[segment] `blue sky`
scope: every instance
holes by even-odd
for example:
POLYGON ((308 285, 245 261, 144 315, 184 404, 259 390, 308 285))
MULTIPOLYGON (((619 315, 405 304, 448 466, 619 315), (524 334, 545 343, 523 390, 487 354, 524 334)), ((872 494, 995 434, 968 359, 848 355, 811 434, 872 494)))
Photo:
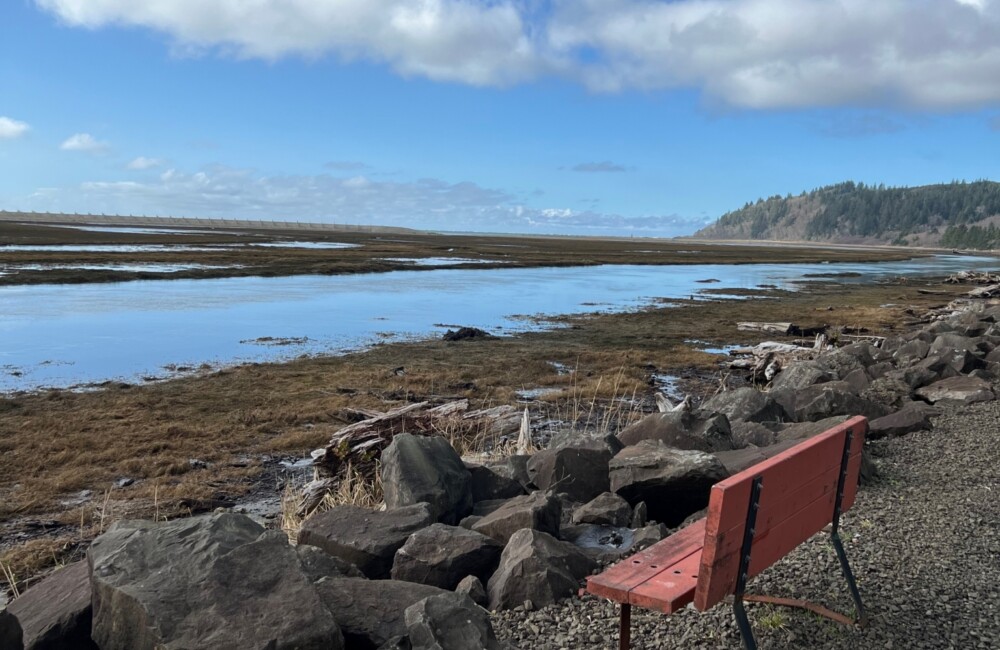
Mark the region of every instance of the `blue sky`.
POLYGON ((670 236, 687 233, 750 200, 846 180, 905 185, 1000 177, 1000 3, 993 0, 696 0, 309 0, 5 0, 0 8, 0 208, 392 224, 430 229, 670 236))

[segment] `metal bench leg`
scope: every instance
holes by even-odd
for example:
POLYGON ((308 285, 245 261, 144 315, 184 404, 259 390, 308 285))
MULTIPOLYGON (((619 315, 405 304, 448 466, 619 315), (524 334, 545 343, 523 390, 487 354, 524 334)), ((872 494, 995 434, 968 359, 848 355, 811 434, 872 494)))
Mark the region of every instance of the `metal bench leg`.
POLYGON ((863 627, 867 624, 867 614, 862 602, 858 588, 839 535, 839 526, 844 492, 853 437, 853 431, 849 429, 846 436, 842 459, 841 470, 838 485, 831 531, 831 539, 839 559, 844 576, 848 584, 857 612, 858 624, 863 627))
POLYGON ((630 623, 631 605, 627 603, 622 603, 620 611, 620 641, 619 646, 620 650, 629 650, 630 646, 630 623))
POLYGON ((750 624, 745 611, 743 600, 746 583, 748 578, 752 547, 755 532, 756 520, 759 507, 760 495, 763 485, 763 479, 760 475, 753 480, 740 557, 740 563, 734 595, 733 606, 734 615, 746 650, 756 650, 757 646, 750 624))
POLYGON ((757 650, 757 646, 750 623, 747 617, 743 602, 742 594, 734 598, 733 603, 733 609, 735 618, 746 650, 757 650))

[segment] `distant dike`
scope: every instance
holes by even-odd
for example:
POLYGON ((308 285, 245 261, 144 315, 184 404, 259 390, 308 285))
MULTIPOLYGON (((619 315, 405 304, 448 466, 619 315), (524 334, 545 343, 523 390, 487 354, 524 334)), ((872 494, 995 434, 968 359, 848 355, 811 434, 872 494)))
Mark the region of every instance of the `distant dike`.
POLYGON ((101 225, 129 227, 212 228, 237 228, 259 230, 338 232, 367 232, 391 234, 402 234, 419 232, 413 229, 398 227, 273 220, 217 219, 162 216, 151 216, 26 212, 0 210, 0 221, 39 224, 101 225))
POLYGON ((794 196, 774 196, 751 203, 725 214, 714 224, 694 233, 693 238, 721 240, 813 241, 846 244, 884 244, 905 246, 984 250, 1000 249, 1000 183, 981 180, 914 187, 890 187, 848 182, 823 187, 794 196))

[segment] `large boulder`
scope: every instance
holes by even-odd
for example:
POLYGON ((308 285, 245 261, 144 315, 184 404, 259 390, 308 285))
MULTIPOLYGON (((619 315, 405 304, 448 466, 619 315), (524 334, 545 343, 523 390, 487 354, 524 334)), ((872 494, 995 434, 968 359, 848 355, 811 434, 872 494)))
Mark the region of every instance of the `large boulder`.
POLYGON ((55 650, 63 648, 83 649, 98 648, 91 639, 91 625, 92 619, 90 570, 86 561, 79 561, 60 569, 29 589, 8 606, 8 611, 17 617, 24 634, 24 646, 29 650, 55 650))
POLYGON ((722 463, 710 454, 698 451, 674 449, 657 440, 646 440, 624 449, 611 460, 610 467, 611 489, 632 504, 645 500, 651 518, 671 526, 675 525, 692 513, 707 506, 711 486, 728 475, 722 463))
POLYGON ((571 543, 600 564, 609 564, 617 561, 634 549, 635 532, 632 528, 592 524, 571 525, 563 526, 560 532, 561 540, 571 543))
POLYGON ((820 434, 845 422, 851 416, 843 415, 841 416, 835 416, 813 422, 807 422, 791 424, 782 429, 777 435, 777 442, 774 444, 780 444, 792 440, 802 440, 820 434))
POLYGON ((474 576, 468 576, 460 581, 455 590, 456 593, 463 594, 469 596, 476 604, 484 607, 488 605, 488 597, 483 582, 478 578, 474 576))
POLYGON ((891 410, 880 403, 869 401, 852 393, 850 387, 843 382, 837 381, 812 386, 797 390, 784 389, 774 390, 771 393, 775 400, 782 405, 794 421, 798 422, 819 420, 836 415, 863 415, 871 419, 885 415, 891 410))
POLYGON ((761 462, 799 443, 799 440, 790 440, 763 447, 748 447, 744 449, 719 452, 713 454, 723 465, 729 474, 735 474, 761 462))
POLYGON ((991 401, 996 398, 989 382, 977 377, 963 376, 957 376, 941 380, 921 388, 916 391, 917 396, 933 404, 942 403, 948 403, 967 404, 984 401, 991 401))
POLYGON ((893 354, 893 359, 898 367, 902 368, 912 364, 926 357, 930 349, 930 344, 920 339, 914 339, 898 347, 893 354))
POLYGON ((6 608, 0 608, 0 648, 14 650, 23 650, 23 634, 18 620, 14 615, 9 613, 6 608))
POLYGON ((420 503, 429 503, 434 519, 450 524, 455 524, 472 511, 471 476, 458 454, 447 440, 439 436, 425 437, 408 434, 397 434, 381 456, 381 474, 385 503, 389 509, 404 507, 420 503))
POLYGON ((456 593, 448 593, 426 598, 408 607, 403 614, 412 650, 499 650, 504 647, 498 642, 491 624, 489 613, 474 602, 469 596, 456 593))
POLYGON ((388 578, 392 567, 394 555, 411 534, 432 524, 435 520, 427 504, 422 503, 381 512, 349 505, 337 506, 326 512, 315 515, 307 520, 301 528, 298 537, 299 544, 315 546, 358 567, 368 577, 374 579, 388 578))
POLYGON ((903 408, 893 413, 870 422, 867 439, 874 439, 899 436, 916 431, 932 429, 930 417, 937 410, 922 403, 912 402, 903 408))
POLYGON ((470 473, 471 482, 470 486, 473 503, 490 500, 507 499, 525 494, 525 490, 520 482, 489 467, 484 466, 467 464, 466 466, 470 473))
POLYGON ((412 534, 403 546, 396 552, 392 572, 392 579, 420 583, 451 590, 455 588, 464 577, 473 575, 486 582, 496 568, 503 546, 493 539, 475 531, 443 524, 435 524, 412 534))
POLYGON ((981 339, 977 338, 972 338, 953 333, 946 333, 936 337, 929 348, 928 355, 939 355, 946 350, 966 350, 978 356, 983 356, 988 350, 981 339))
POLYGON ((815 362, 819 369, 828 371, 837 379, 842 379, 851 372, 858 369, 862 369, 874 363, 873 347, 865 343, 855 343, 836 350, 818 358, 815 362))
POLYGON ((549 490, 565 494, 575 501, 587 501, 609 489, 608 464, 612 456, 611 452, 606 448, 563 447, 555 449, 547 449, 539 451, 532 456, 527 465, 528 473, 532 483, 542 490, 549 490))
POLYGON ((315 585, 320 598, 343 632, 346 649, 375 650, 394 637, 405 636, 407 632, 404 614, 408 607, 426 598, 450 593, 437 587, 396 580, 369 580, 354 578, 326 578, 315 585))
POLYGON ((779 373, 772 382, 772 389, 786 388, 795 390, 838 379, 837 375, 826 368, 822 367, 814 361, 802 361, 793 364, 779 373))
POLYGON ((767 446, 774 443, 776 439, 776 434, 773 428, 778 423, 771 423, 767 426, 757 422, 747 422, 740 420, 732 420, 731 424, 734 443, 734 448, 738 450, 752 445, 759 447, 767 446))
POLYGON ((347 561, 326 552, 315 546, 300 544, 295 547, 302 569, 314 583, 325 577, 352 577, 365 578, 364 574, 354 565, 347 561))
POLYGON ((583 431, 570 427, 553 432, 546 448, 551 449, 557 449, 565 447, 583 447, 591 449, 607 449, 612 455, 618 452, 623 446, 621 442, 615 435, 599 430, 591 430, 583 431))
POLYGON ((102 650, 179 650, 183 648, 312 649, 343 648, 343 638, 332 615, 319 598, 311 580, 303 573, 298 556, 281 532, 265 530, 243 515, 224 513, 156 524, 148 521, 121 521, 93 542, 86 555, 91 569, 93 597, 93 639, 102 650))
POLYGON ((575 509, 572 516, 572 523, 577 524, 591 524, 618 527, 628 526, 632 519, 633 513, 631 505, 619 495, 611 492, 606 492, 575 509))
POLYGON ((548 534, 537 530, 523 529, 513 535, 502 553, 499 567, 488 583, 489 607, 494 610, 512 609, 529 599, 535 607, 543 607, 571 595, 578 589, 580 580, 591 573, 596 566, 595 562, 572 544, 560 541, 548 534))
POLYGON ((787 419, 787 415, 782 407, 767 395, 752 387, 743 387, 722 392, 707 400, 701 407, 705 411, 721 413, 727 416, 729 421, 740 420, 750 422, 779 422, 787 419))
POLYGON ((644 440, 658 440, 671 447, 679 449, 696 450, 708 452, 732 449, 734 445, 728 418, 723 414, 700 410, 657 413, 651 414, 624 429, 618 436, 622 443, 627 446, 634 445, 644 440))
POLYGON ((502 543, 506 544, 512 535, 522 529, 534 529, 558 536, 562 509, 561 502, 550 493, 538 491, 531 494, 509 500, 500 507, 473 524, 472 530, 488 536, 502 543))

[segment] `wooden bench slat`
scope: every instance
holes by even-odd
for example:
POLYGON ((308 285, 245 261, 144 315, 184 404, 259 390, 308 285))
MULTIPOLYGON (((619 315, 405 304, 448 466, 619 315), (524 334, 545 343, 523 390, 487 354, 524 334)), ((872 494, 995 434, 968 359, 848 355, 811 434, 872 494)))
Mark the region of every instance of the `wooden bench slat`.
POLYGON ((831 522, 845 437, 849 427, 854 433, 842 510, 846 510, 853 504, 857 488, 864 434, 868 426, 865 418, 855 418, 798 446, 722 481, 713 487, 706 527, 706 535, 694 604, 700 610, 709 609, 734 591, 738 571, 747 506, 754 477, 763 476, 764 480, 748 578, 759 573, 831 522))
POLYGON ((670 614, 684 607, 693 601, 698 578, 701 557, 700 549, 632 589, 629 595, 629 602, 634 605, 670 614))
POLYGON ((700 519, 656 544, 624 560, 600 574, 587 578, 587 591, 595 595, 620 602, 629 602, 629 591, 651 578, 651 572, 657 569, 665 570, 681 560, 693 554, 699 554, 704 543, 706 519, 700 519))

